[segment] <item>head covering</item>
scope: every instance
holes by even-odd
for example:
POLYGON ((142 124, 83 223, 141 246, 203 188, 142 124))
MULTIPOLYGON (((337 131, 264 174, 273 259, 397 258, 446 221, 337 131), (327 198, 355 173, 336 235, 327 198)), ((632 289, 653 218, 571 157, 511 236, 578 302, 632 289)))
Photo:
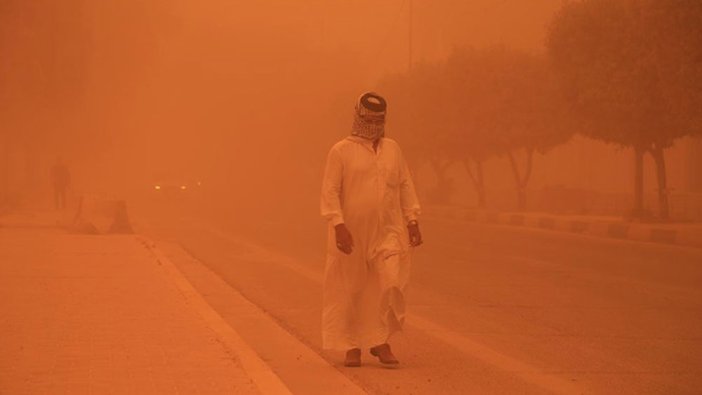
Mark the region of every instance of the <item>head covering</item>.
POLYGON ((381 96, 374 92, 367 92, 360 96, 356 103, 354 120, 352 128, 351 135, 373 140, 377 139, 384 136, 384 130, 387 105, 386 100, 381 96))

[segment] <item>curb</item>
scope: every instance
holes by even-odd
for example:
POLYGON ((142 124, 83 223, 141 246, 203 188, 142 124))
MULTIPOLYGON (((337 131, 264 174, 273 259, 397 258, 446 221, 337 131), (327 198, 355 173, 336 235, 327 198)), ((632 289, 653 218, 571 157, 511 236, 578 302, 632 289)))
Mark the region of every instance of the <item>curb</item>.
POLYGON ((489 210, 474 210, 457 207, 433 207, 423 210, 424 214, 430 218, 455 220, 470 222, 532 228, 606 238, 657 243, 699 248, 702 248, 702 225, 649 224, 608 220, 596 217, 591 218, 577 218, 546 214, 532 213, 508 213, 489 210))
POLYGON ((229 351, 236 355, 247 375, 262 394, 271 394, 292 395, 292 393, 282 381, 260 357, 222 317, 211 307, 177 268, 156 246, 153 242, 142 236, 136 238, 150 250, 161 264, 168 277, 174 282, 185 298, 218 336, 229 351))

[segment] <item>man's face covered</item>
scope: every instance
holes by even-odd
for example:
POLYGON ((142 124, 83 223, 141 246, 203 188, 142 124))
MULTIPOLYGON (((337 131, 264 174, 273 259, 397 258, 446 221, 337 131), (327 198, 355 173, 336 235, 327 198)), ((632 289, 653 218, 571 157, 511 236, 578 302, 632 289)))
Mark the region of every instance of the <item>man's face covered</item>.
POLYGON ((372 92, 368 92, 360 96, 356 104, 355 111, 355 115, 351 135, 372 140, 376 140, 384 136, 384 130, 387 105, 385 99, 376 93, 372 92))

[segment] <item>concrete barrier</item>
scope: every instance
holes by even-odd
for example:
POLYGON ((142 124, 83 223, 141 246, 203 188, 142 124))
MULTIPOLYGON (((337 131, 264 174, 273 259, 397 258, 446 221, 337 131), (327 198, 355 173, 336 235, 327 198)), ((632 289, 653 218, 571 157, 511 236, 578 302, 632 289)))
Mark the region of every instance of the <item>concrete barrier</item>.
POLYGON ((628 237, 629 227, 631 227, 627 224, 621 223, 609 223, 607 226, 607 236, 614 238, 625 239, 628 237))
POLYGON ((669 243, 673 244, 676 243, 678 231, 673 229, 669 229, 652 228, 650 231, 650 241, 655 242, 665 243, 669 243))
POLYGON ((133 233, 128 214, 125 200, 108 199, 96 196, 88 195, 82 195, 79 199, 75 213, 72 219, 65 227, 72 232, 86 234, 129 234, 133 233))
POLYGON ((501 213, 493 210, 459 209, 443 207, 423 210, 430 217, 480 223, 518 226, 573 233, 599 237, 648 242, 672 244, 702 248, 702 224, 653 224, 629 222, 612 217, 562 216, 537 213, 501 213))
POLYGON ((516 214, 511 214, 509 218, 509 223, 510 225, 514 225, 523 226, 525 222, 525 219, 524 215, 516 214))
POLYGON ((702 226, 683 226, 677 231, 676 238, 676 244, 692 246, 702 248, 702 226))
POLYGON ((129 234, 134 233, 128 216, 126 203, 123 199, 115 202, 114 213, 114 219, 110 227, 108 232, 114 234, 129 234))
POLYGON ((489 223, 499 223, 499 213, 495 211, 488 211, 484 213, 484 222, 489 223))
POLYGON ((654 241, 652 238, 651 229, 647 227, 632 225, 634 226, 630 226, 629 230, 627 235, 629 240, 643 241, 643 242, 654 241))
POLYGON ((554 218, 548 217, 540 217, 537 223, 537 227, 544 229, 551 230, 555 228, 555 224, 556 222, 554 218))

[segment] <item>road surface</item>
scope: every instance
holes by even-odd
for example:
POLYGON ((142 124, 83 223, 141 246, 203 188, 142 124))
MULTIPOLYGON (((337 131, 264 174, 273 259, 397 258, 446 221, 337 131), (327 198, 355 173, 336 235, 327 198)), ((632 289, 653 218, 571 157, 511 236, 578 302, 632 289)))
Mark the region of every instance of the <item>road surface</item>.
MULTIPOLYGON (((423 219, 422 226, 426 244, 415 251, 412 273, 409 322, 405 331, 391 342, 401 363, 400 369, 382 369, 370 355, 364 354, 364 368, 338 368, 370 393, 385 394, 492 393, 702 394, 702 250, 655 244, 610 240, 531 229, 482 225, 455 221, 423 219)), ((321 220, 295 224, 264 222, 255 226, 202 220, 178 214, 143 220, 142 231, 158 239, 176 242, 256 305, 272 315, 280 325, 338 367, 343 353, 321 351, 320 321, 321 289, 326 229, 321 220)), ((222 311, 224 319, 237 320, 222 311)))

